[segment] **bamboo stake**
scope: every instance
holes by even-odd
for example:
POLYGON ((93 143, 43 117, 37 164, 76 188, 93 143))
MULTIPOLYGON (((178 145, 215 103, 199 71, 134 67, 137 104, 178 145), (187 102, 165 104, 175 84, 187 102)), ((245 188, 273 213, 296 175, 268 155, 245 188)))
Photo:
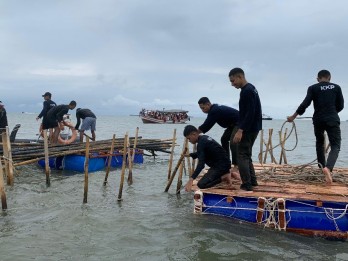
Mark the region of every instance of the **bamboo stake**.
MULTIPOLYGON (((192 166, 190 176, 191 177, 195 169, 196 163, 196 159, 193 159, 192 162, 192 166)), ((197 150, 197 144, 194 144, 193 147, 193 152, 194 154, 197 150)))
POLYGON ((286 139, 287 132, 287 128, 286 128, 283 136, 280 130, 279 133, 279 135, 281 147, 281 151, 280 155, 279 164, 282 164, 282 160, 284 159, 284 164, 287 164, 286 156, 284 147, 286 139))
POLYGON ((266 163, 267 156, 270 148, 271 132, 273 131, 273 129, 269 129, 269 136, 267 144, 264 145, 266 145, 266 149, 264 157, 263 163, 266 163))
MULTIPOLYGON (((282 147, 285 148, 286 136, 287 136, 287 129, 286 127, 285 132, 283 138, 283 142, 282 147)), ((286 153, 285 149, 284 150, 283 154, 284 164, 288 164, 287 160, 286 153)))
POLYGON ((45 167, 46 181, 46 185, 49 186, 50 186, 50 173, 49 158, 48 143, 47 134, 47 130, 45 130, 43 131, 44 143, 45 159, 45 167))
POLYGON ((88 189, 88 180, 89 162, 89 139, 90 138, 86 137, 86 151, 85 155, 84 172, 84 192, 83 203, 87 203, 88 189))
POLYGON ((131 185, 132 183, 132 155, 130 146, 129 137, 127 140, 127 155, 126 157, 128 164, 127 163, 128 169, 128 176, 127 181, 128 185, 131 185))
POLYGON ((4 187, 3 170, 3 168, 2 163, 0 158, 0 192, 2 207, 3 210, 7 209, 7 204, 6 195, 4 187))
POLYGON ((113 134, 112 143, 111 142, 110 153, 109 151, 110 157, 109 155, 107 165, 105 177, 103 184, 105 186, 106 186, 108 177, 110 170, 111 163, 112 159, 112 155, 114 150, 115 138, 115 136, 117 135, 113 134))
MULTIPOLYGON (((129 158, 129 163, 128 168, 129 166, 128 173, 128 177, 127 181, 128 185, 132 185, 133 184, 132 171, 134 160, 136 152, 137 141, 138 135, 139 127, 137 127, 136 130, 135 138, 133 146, 133 153, 130 153, 129 158)), ((130 145, 129 143, 129 152, 131 152, 130 145)))
POLYGON ((260 150, 259 159, 259 163, 262 164, 263 154, 263 150, 264 136, 264 132, 263 128, 260 132, 260 150))
POLYGON ((119 188, 118 201, 121 201, 122 199, 122 195, 124 179, 125 174, 126 162, 127 150, 127 146, 128 132, 127 132, 124 139, 123 157, 122 168, 121 175, 120 184, 119 188))
MULTIPOLYGON (((184 159, 180 165, 178 179, 177 185, 176 194, 180 194, 180 190, 182 185, 182 180, 183 172, 185 164, 185 160, 184 159)), ((185 138, 185 139, 183 146, 183 155, 185 150, 186 152, 188 149, 188 139, 185 138)))
POLYGON ((273 146, 272 141, 273 129, 269 129, 271 130, 270 133, 270 140, 269 138, 270 146, 270 150, 269 150, 271 158, 271 162, 277 164, 277 162, 273 154, 273 146))
POLYGON ((185 148, 179 159, 177 164, 174 170, 173 171, 165 189, 165 192, 168 192, 169 188, 170 187, 172 183, 176 173, 181 163, 184 159, 186 151, 186 148, 185 148))
POLYGON ((176 129, 174 129, 173 134, 173 138, 171 147, 171 151, 170 156, 168 170, 168 176, 167 178, 169 181, 171 173, 172 169, 173 158, 175 145, 176 139, 176 129))
MULTIPOLYGON (((193 172, 191 168, 191 157, 186 157, 187 161, 188 174, 190 178, 193 172)), ((189 148, 189 144, 188 139, 186 143, 187 150, 186 154, 189 154, 190 153, 189 148)))
POLYGON ((8 145, 6 135, 6 131, 5 131, 0 135, 2 135, 3 147, 3 157, 5 172, 5 174, 7 178, 7 185, 8 183, 9 167, 9 163, 7 159, 8 159, 9 155, 8 157, 8 147, 7 149, 8 145))
POLYGON ((13 167, 12 154, 11 145, 9 137, 9 128, 10 127, 6 126, 6 141, 7 145, 8 163, 8 168, 9 170, 7 178, 7 184, 11 186, 15 185, 14 184, 14 174, 13 167))

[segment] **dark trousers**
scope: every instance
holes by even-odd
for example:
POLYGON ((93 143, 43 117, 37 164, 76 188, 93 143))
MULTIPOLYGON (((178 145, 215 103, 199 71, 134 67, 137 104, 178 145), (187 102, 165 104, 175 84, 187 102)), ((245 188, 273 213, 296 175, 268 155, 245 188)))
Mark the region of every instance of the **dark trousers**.
POLYGON ((238 129, 239 128, 234 125, 232 125, 225 129, 225 130, 221 138, 221 145, 227 152, 230 158, 230 152, 231 150, 232 158, 232 163, 233 165, 237 165, 238 150, 238 146, 232 142, 234 136, 238 129))
POLYGON ((226 165, 225 167, 221 166, 220 168, 215 168, 211 167, 203 177, 198 181, 197 185, 200 189, 209 188, 213 186, 222 182, 222 181, 221 177, 226 174, 229 173, 230 166, 225 164, 226 165))
POLYGON ((337 160, 339 153, 341 145, 341 137, 340 122, 323 122, 314 124, 314 132, 316 139, 316 150, 318 163, 322 165, 322 167, 327 167, 332 171, 337 160), (325 155, 325 138, 324 134, 325 130, 327 133, 331 148, 326 162, 325 155))
POLYGON ((240 142, 238 144, 238 165, 240 174, 242 181, 243 184, 247 184, 251 185, 251 183, 257 182, 254 167, 252 161, 252 148, 257 137, 258 133, 259 132, 243 132, 242 138, 240 142))

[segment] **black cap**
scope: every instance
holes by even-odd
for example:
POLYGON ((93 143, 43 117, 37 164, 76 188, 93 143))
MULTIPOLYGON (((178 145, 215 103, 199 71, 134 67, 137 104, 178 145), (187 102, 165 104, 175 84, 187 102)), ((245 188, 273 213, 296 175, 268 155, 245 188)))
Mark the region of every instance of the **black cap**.
POLYGON ((50 92, 46 92, 43 96, 42 94, 42 97, 48 96, 51 97, 51 93, 50 92))

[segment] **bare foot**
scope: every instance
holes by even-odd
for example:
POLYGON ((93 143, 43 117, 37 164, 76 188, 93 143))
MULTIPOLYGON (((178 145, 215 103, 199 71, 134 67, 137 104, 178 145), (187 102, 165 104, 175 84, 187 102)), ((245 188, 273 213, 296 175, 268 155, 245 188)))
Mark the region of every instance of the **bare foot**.
POLYGON ((230 173, 228 173, 226 174, 221 177, 222 181, 224 181, 229 185, 227 186, 231 189, 233 188, 232 183, 231 177, 230 173))
POLYGON ((234 168, 230 170, 230 172, 231 178, 241 181, 241 179, 240 174, 238 169, 237 169, 234 168))
POLYGON ((322 169, 324 176, 325 174, 325 178, 326 184, 331 185, 332 183, 332 178, 330 170, 326 167, 324 169, 323 167, 323 171, 322 169))

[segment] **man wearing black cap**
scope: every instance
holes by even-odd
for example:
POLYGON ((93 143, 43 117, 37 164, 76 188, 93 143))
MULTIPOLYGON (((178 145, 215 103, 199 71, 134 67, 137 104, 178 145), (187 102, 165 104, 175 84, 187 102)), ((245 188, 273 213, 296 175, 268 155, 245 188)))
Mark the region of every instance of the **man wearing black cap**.
POLYGON ((232 183, 230 174, 231 162, 229 157, 226 151, 220 144, 210 137, 206 135, 201 135, 197 128, 191 125, 187 125, 184 130, 183 135, 193 144, 197 144, 197 153, 190 153, 190 155, 193 159, 198 158, 198 164, 194 172, 185 186, 185 191, 190 191, 192 187, 193 180, 196 179, 205 166, 205 164, 210 167, 208 171, 199 181, 196 185, 201 189, 208 188, 213 186, 225 180, 231 188, 232 183))
POLYGON ((66 126, 68 126, 68 124, 64 121, 63 116, 68 113, 69 110, 73 110, 76 106, 76 102, 75 101, 71 101, 68 105, 61 105, 55 106, 47 112, 47 128, 54 128, 53 144, 58 142, 58 138, 60 133, 60 126, 59 124, 61 123, 66 126))
MULTIPOLYGON (((55 102, 51 100, 51 96, 52 96, 50 92, 46 92, 42 97, 44 97, 43 108, 41 112, 36 118, 37 122, 41 117, 42 119, 42 123, 40 126, 40 134, 42 137, 42 130, 44 129, 48 129, 47 124, 46 116, 48 111, 53 107, 57 105, 56 104, 55 102)), ((50 128, 50 140, 52 140, 53 136, 53 130, 54 129, 50 128)))
POLYGON ((3 131, 5 131, 6 126, 8 126, 7 114, 5 108, 4 109, 4 105, 0 100, 0 141, 2 141, 2 135, 1 135, 3 131))

